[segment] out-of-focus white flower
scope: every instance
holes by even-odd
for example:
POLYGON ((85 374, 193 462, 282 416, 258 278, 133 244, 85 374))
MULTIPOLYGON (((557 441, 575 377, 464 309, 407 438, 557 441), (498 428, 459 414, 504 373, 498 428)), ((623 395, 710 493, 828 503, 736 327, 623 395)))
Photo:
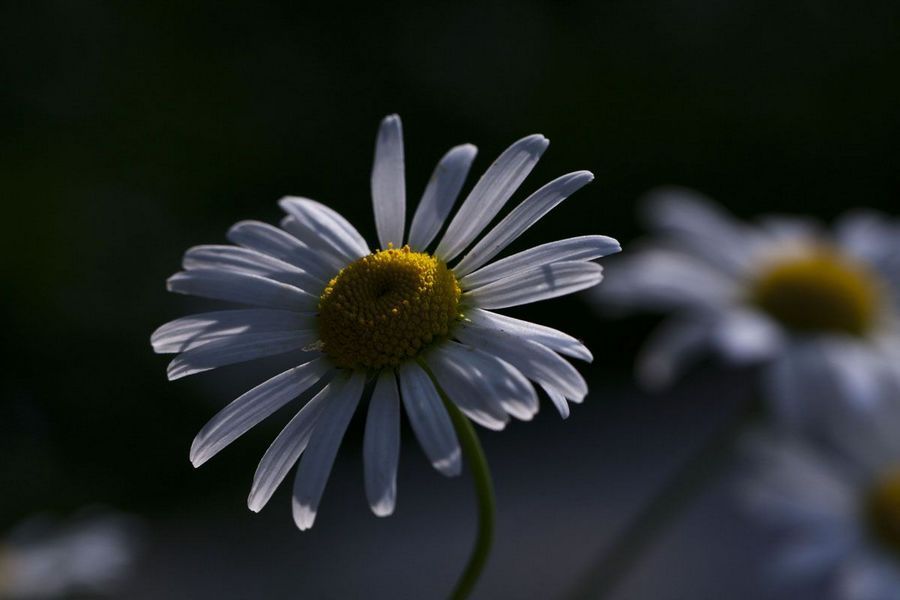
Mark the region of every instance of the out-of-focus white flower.
POLYGON ((181 271, 167 281, 170 290, 254 307, 195 315, 164 324, 152 336, 152 346, 159 353, 179 353, 167 369, 170 380, 255 358, 305 349, 303 363, 247 391, 218 414, 196 436, 189 456, 195 466, 201 465, 255 425, 308 390, 321 390, 299 410, 266 452, 255 475, 247 505, 254 511, 261 510, 302 454, 294 484, 293 517, 299 529, 311 528, 336 454, 350 420, 362 398, 370 397, 364 442, 365 486, 371 509, 378 517, 392 514, 395 505, 401 400, 414 432, 436 470, 449 477, 461 472, 461 449, 441 393, 471 420, 494 431, 503 429, 511 417, 528 420, 539 410, 533 382, 542 387, 564 417, 568 414, 568 401, 580 402, 587 394, 587 383, 564 356, 591 361, 590 351, 575 338, 553 329, 493 312, 580 291, 601 282, 603 269, 592 260, 620 250, 616 240, 595 234, 548 243, 495 260, 506 247, 557 205, 594 178, 587 170, 563 175, 532 193, 493 227, 488 227, 536 164, 549 143, 541 134, 524 137, 505 150, 481 177, 444 228, 477 151, 469 144, 452 148, 437 165, 406 232, 406 191, 401 120, 395 115, 384 118, 377 137, 371 189, 379 249, 374 251, 348 221, 327 206, 309 199, 289 197, 279 201, 287 215, 279 228, 253 221, 239 222, 227 232, 235 246, 198 246, 187 251, 181 271))
POLYGON ((646 215, 655 237, 630 254, 608 264, 607 282, 593 296, 605 307, 639 308, 672 313, 650 340, 638 360, 638 379, 650 388, 669 385, 694 359, 711 352, 734 364, 764 364, 762 385, 777 415, 789 423, 805 424, 827 407, 845 403, 866 408, 900 395, 900 225, 872 212, 855 212, 840 219, 831 233, 809 219, 769 217, 754 226, 737 221, 716 208, 710 201, 687 190, 673 188, 657 191, 648 199, 646 215))
POLYGON ((895 600, 900 597, 900 433, 900 403, 887 403, 872 411, 852 411, 830 420, 825 430, 830 444, 815 445, 787 432, 754 434, 747 445, 753 471, 743 487, 743 499, 759 520, 775 527, 784 535, 783 544, 773 557, 772 573, 780 583, 827 580, 834 597, 846 600, 895 600))
POLYGON ((103 596, 111 595, 126 576, 134 560, 138 546, 136 522, 132 518, 121 515, 106 513, 80 517, 70 522, 60 523, 46 517, 34 517, 21 524, 0 543, 0 598, 19 599, 49 599, 84 594, 103 596))

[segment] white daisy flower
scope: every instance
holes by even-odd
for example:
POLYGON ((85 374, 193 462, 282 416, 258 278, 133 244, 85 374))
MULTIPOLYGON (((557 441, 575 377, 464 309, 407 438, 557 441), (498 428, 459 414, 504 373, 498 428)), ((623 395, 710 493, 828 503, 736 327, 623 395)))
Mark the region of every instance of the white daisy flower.
POLYGON ((32 518, 19 525, 0 542, 0 597, 10 599, 37 599, 67 597, 88 594, 92 596, 111 594, 127 575, 133 564, 137 549, 137 523, 129 517, 115 514, 100 514, 61 524, 49 519, 40 517, 32 518))
POLYGON ((745 485, 745 500, 758 520, 777 526, 784 535, 784 543, 774 555, 771 573, 778 583, 826 583, 833 597, 845 600, 895 600, 900 597, 900 429, 900 402, 885 404, 870 412, 859 411, 831 421, 829 431, 834 450, 829 451, 788 435, 759 435, 748 444, 755 472, 745 485))
POLYGON ((590 361, 593 356, 578 339, 550 328, 499 314, 493 311, 577 292, 601 282, 602 268, 592 260, 620 250, 616 240, 598 235, 577 237, 541 245, 492 262, 517 237, 594 177, 585 170, 564 175, 534 192, 492 227, 488 226, 531 171, 550 142, 540 134, 523 138, 503 152, 475 185, 438 239, 477 152, 473 145, 453 147, 438 163, 406 232, 406 197, 401 120, 391 115, 382 121, 377 137, 371 185, 379 249, 373 250, 350 223, 330 208, 307 198, 285 197, 278 203, 287 214, 279 228, 255 221, 240 221, 227 232, 231 245, 197 246, 186 251, 182 270, 167 281, 170 291, 253 306, 191 316, 162 325, 152 336, 152 346, 158 353, 180 353, 167 368, 171 380, 230 364, 291 351, 306 350, 303 363, 264 382, 234 400, 199 432, 189 454, 195 467, 202 464, 255 425, 304 392, 321 388, 284 428, 263 456, 254 478, 248 504, 253 512, 262 509, 302 453, 293 490, 293 517, 300 530, 311 527, 337 451, 351 417, 363 397, 370 397, 364 439, 365 489, 372 512, 382 517, 394 511, 401 402, 416 436, 435 469, 447 476, 461 472, 461 449, 442 395, 473 421, 492 430, 504 429, 511 416, 528 421, 539 409, 533 381, 543 389, 564 417, 568 414, 567 401, 580 402, 588 392, 585 380, 563 356, 590 361))
POLYGON ((607 282, 594 296, 601 304, 630 308, 639 307, 673 313, 648 343, 638 361, 638 378, 649 387, 668 386, 693 360, 710 351, 735 364, 763 364, 763 391, 773 404, 774 412, 788 423, 807 424, 824 407, 850 403, 857 406, 872 406, 900 394, 900 226, 874 213, 854 213, 841 218, 831 233, 812 221, 780 217, 766 218, 757 226, 741 223, 718 210, 709 200, 687 190, 666 189, 651 196, 646 215, 656 237, 638 251, 611 264, 607 282))

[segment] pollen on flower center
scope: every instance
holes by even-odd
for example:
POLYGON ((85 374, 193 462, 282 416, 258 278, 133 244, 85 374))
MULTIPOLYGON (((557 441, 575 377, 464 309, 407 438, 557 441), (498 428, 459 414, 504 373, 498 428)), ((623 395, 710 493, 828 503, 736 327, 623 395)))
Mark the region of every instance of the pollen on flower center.
POLYGON ((863 267, 826 251, 821 251, 812 255, 775 264, 758 278, 752 291, 752 301, 789 329, 804 332, 835 332, 863 335, 872 327, 877 313, 879 298, 879 287, 876 277, 863 267))
POLYGON ((391 247, 360 258, 343 269, 329 283, 319 300, 319 331, 324 351, 339 367, 375 369, 390 365, 396 366, 403 360, 415 356, 435 339, 448 335, 451 325, 458 317, 458 309, 461 292, 455 276, 442 261, 430 255, 411 251, 408 246, 398 249, 391 247))
POLYGON ((878 480, 868 493, 865 503, 865 515, 871 534, 887 549, 900 555, 900 468, 896 468, 885 476, 878 480))

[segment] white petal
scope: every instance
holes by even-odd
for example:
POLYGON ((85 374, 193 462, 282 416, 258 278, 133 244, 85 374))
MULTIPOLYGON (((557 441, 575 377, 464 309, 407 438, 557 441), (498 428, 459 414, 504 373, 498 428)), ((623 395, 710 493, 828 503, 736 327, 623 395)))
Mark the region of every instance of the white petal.
POLYGON ((696 192, 684 188, 668 187, 652 191, 646 199, 644 214, 652 229, 670 235, 675 242, 703 261, 732 273, 743 273, 752 268, 756 258, 755 251, 763 241, 763 236, 718 208, 714 202, 696 192))
POLYGON ((339 447, 349 423, 357 407, 365 385, 365 373, 355 372, 346 385, 330 399, 319 418, 305 454, 298 469, 293 491, 292 510, 295 523, 300 530, 307 530, 313 525, 320 500, 332 468, 339 447))
POLYGON ((536 342, 562 354, 590 362, 593 360, 592 354, 579 340, 567 334, 549 327, 476 308, 467 312, 466 316, 470 322, 482 328, 488 328, 517 337, 536 342))
POLYGON ((288 332, 315 329, 316 317, 314 313, 302 313, 290 311, 265 309, 241 309, 219 311, 197 314, 177 319, 160 326, 151 336, 151 343, 156 353, 173 353, 182 352, 202 345, 211 341, 238 334, 272 332, 288 332))
POLYGON ((308 312, 316 308, 318 298, 295 287, 256 275, 208 269, 197 269, 176 273, 167 280, 167 289, 172 292, 243 304, 254 305, 267 308, 291 310, 301 312, 308 312))
POLYGON ((300 331, 249 333, 237 334, 211 341, 181 353, 170 362, 167 369, 168 380, 173 380, 219 367, 288 352, 306 347, 318 340, 318 332, 314 330, 300 331))
POLYGON ((464 276, 485 264, 504 249, 541 218, 569 196, 594 179, 589 171, 580 171, 562 176, 545 185, 526 199, 514 209, 478 242, 452 269, 457 276, 464 276))
POLYGON ((450 261, 462 252, 478 235, 497 214, 534 167, 550 142, 541 135, 535 134, 517 141, 499 156, 479 180, 470 193, 453 219, 438 246, 435 254, 445 261, 450 261))
POLYGON ((643 309, 666 311, 677 309, 696 310, 719 310, 722 306, 733 305, 743 291, 744 282, 723 271, 711 267, 703 261, 682 251, 665 248, 646 248, 621 257, 615 257, 605 264, 607 272, 604 284, 590 294, 602 305, 628 310, 643 309))
POLYGON ((280 227, 310 250, 315 255, 322 265, 322 272, 328 273, 327 280, 331 279, 344 267, 353 260, 335 249, 330 243, 316 232, 305 227, 293 215, 287 214, 280 222, 280 227))
POLYGON ((456 342, 449 341, 438 346, 428 354, 426 359, 439 384, 450 399, 473 420, 491 429, 501 429, 506 423, 504 412, 522 420, 530 420, 539 408, 536 391, 520 371, 508 363, 488 353, 456 342))
POLYGON ((399 395, 395 376, 392 370, 384 369, 378 379, 370 401, 365 429, 363 448, 365 488, 370 507, 374 514, 381 517, 392 514, 395 506, 397 470, 400 445, 400 422, 399 395))
POLYGON ((662 324, 653 332, 644 345, 636 360, 637 381, 648 390, 659 390, 669 386, 684 373, 687 366, 710 348, 712 335, 712 323, 706 319, 673 317, 662 324))
POLYGON ((248 499, 248 508, 255 512, 259 512, 269 500, 286 475, 306 448, 316 424, 325 406, 332 402, 346 385, 347 379, 346 375, 338 375, 313 397, 291 420, 279 434, 269 447, 258 465, 248 499))
POLYGON ((309 234, 302 238, 309 246, 311 240, 319 240, 328 245, 328 249, 341 257, 347 262, 351 262, 370 253, 369 249, 364 239, 352 225, 336 211, 318 202, 306 198, 296 197, 286 197, 279 200, 279 206, 294 219, 298 226, 309 234))
POLYGON ((414 250, 423 252, 436 236, 453 206, 464 183, 470 167, 478 149, 470 143, 453 148, 445 154, 434 170, 413 218, 409 235, 409 245, 414 250))
POLYGON ((712 343, 716 349, 723 353, 726 359, 733 364, 747 364, 766 360, 774 356, 781 350, 785 340, 781 327, 765 315, 757 311, 740 308, 734 308, 725 311, 718 316, 712 335, 712 343))
POLYGON ((324 261, 322 255, 314 251, 291 234, 266 223, 251 221, 242 221, 231 227, 227 233, 227 238, 234 243, 257 251, 292 264, 300 268, 323 281, 328 281, 335 275, 338 269, 324 261))
POLYGON ((493 309, 508 307, 531 303, 573 293, 594 286, 602 280, 602 266, 591 262, 561 262, 543 266, 492 282, 465 293, 463 298, 480 308, 493 309))
POLYGON ((261 276, 294 286, 314 295, 320 295, 325 286, 325 282, 300 268, 281 260, 253 250, 236 246, 218 245, 204 245, 190 248, 185 254, 182 263, 184 270, 209 269, 216 269, 261 276))
POLYGON ((552 389, 544 389, 549 398, 556 408, 563 419, 567 419, 570 414, 570 410, 567 399, 561 394, 552 389))
POLYGON ((615 239, 600 235, 569 238, 548 243, 525 250, 489 264, 461 278, 460 285, 466 290, 547 264, 559 262, 588 261, 622 251, 621 247, 615 239))
POLYGON ((331 367, 324 359, 316 359, 307 363, 288 370, 264 382, 238 397, 212 418, 195 437, 190 450, 190 459, 194 467, 199 467, 225 447, 290 401, 296 398, 320 380, 331 367))
POLYGON ((588 386, 581 374, 569 363, 547 347, 529 340, 522 340, 515 336, 499 332, 495 329, 485 328, 463 323, 455 330, 455 337, 465 344, 478 348, 507 362, 547 390, 552 389, 577 402, 581 402, 587 394, 588 386))
POLYGON ((371 178, 371 188, 376 227, 381 248, 385 250, 390 242, 396 247, 402 246, 405 223, 405 180, 404 153, 401 121, 398 115, 390 115, 383 120, 380 126, 376 143, 375 156, 371 178))
POLYGON ((422 448, 436 470, 447 476, 457 476, 461 470, 461 452, 451 420, 431 379, 419 365, 410 361, 403 364, 398 370, 403 403, 412 428, 422 448))

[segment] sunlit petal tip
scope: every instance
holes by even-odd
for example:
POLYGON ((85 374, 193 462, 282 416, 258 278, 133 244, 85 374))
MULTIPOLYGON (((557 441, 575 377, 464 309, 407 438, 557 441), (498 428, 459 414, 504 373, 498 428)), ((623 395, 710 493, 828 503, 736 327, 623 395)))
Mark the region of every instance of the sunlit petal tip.
POLYGON ((433 467, 441 474, 448 477, 455 477, 461 474, 462 467, 461 452, 459 448, 457 448, 448 456, 433 463, 433 467))
POLYGON ((310 506, 293 500, 292 503, 292 512, 295 523, 299 530, 305 531, 311 528, 315 521, 317 512, 310 506))
POLYGON ((382 518, 391 516, 395 510, 395 502, 393 498, 389 499, 383 499, 369 506, 374 516, 382 518))

